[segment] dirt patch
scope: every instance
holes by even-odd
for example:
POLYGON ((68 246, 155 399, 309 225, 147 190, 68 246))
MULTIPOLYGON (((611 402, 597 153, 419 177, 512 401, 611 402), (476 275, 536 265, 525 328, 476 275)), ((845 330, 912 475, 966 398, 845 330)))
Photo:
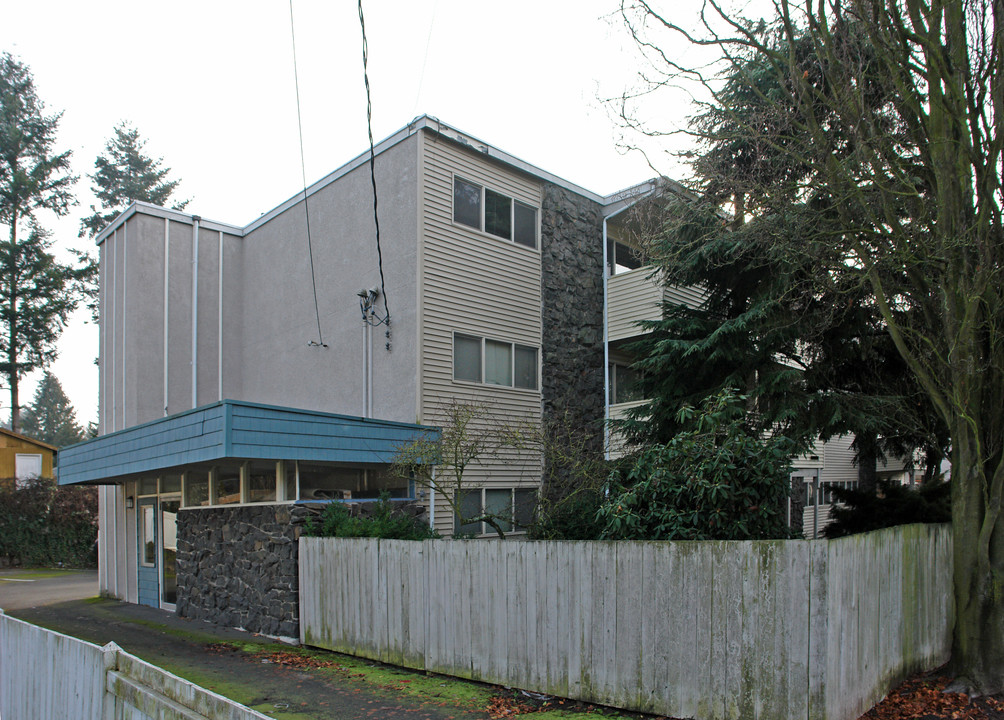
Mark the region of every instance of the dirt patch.
POLYGON ((965 694, 944 692, 951 679, 936 672, 929 674, 919 674, 909 679, 894 690, 881 702, 858 720, 1004 720, 1004 697, 996 696, 971 699, 965 694))

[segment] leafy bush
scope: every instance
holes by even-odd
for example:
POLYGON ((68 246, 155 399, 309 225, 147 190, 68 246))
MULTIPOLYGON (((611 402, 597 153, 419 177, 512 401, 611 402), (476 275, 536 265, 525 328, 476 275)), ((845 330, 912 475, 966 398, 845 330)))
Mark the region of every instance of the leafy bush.
POLYGON ((34 478, 18 483, 12 479, 0 481, 0 555, 8 564, 27 566, 45 566, 60 565, 76 567, 94 566, 97 562, 96 548, 97 532, 97 493, 94 487, 58 487, 52 479, 34 478))
POLYGON ((598 512, 603 503, 603 493, 601 489, 584 488, 579 491, 571 493, 556 501, 538 505, 537 516, 534 523, 529 530, 529 538, 536 540, 594 540, 600 537, 604 527, 598 516, 598 512))
POLYGON ((708 400, 699 411, 685 410, 682 417, 693 429, 680 433, 669 442, 642 450, 611 475, 610 494, 596 514, 602 525, 601 539, 659 540, 756 539, 791 537, 786 521, 786 502, 789 492, 790 460, 794 452, 794 443, 783 437, 764 439, 745 425, 744 397, 726 392, 708 400))
POLYGON ((875 493, 864 490, 833 487, 832 492, 839 504, 835 504, 831 510, 832 522, 822 531, 826 538, 833 538, 900 525, 916 523, 945 523, 951 521, 951 490, 948 482, 939 480, 915 486, 908 486, 888 481, 880 482, 875 493))
POLYGON ((419 540, 431 539, 438 537, 437 533, 424 523, 390 500, 389 494, 383 492, 377 501, 352 508, 341 502, 331 502, 325 506, 316 523, 309 519, 304 528, 304 535, 322 537, 370 537, 390 539, 419 540))

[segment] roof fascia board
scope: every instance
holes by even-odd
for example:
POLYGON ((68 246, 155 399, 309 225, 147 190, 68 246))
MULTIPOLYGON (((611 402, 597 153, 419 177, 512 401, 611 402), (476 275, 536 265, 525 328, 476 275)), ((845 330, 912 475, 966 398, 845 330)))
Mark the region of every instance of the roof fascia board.
POLYGON ((605 200, 602 196, 520 159, 493 146, 469 134, 463 132, 449 125, 429 116, 421 116, 422 127, 471 150, 476 153, 493 159, 532 176, 561 187, 586 198, 602 204, 605 200))
MULTIPOLYGON (((135 201, 115 218, 96 238, 96 244, 101 245, 107 237, 120 227, 135 214, 142 214, 154 217, 166 219, 191 225, 194 221, 195 215, 139 201, 135 201)), ((200 218, 200 228, 209 230, 222 232, 240 237, 244 236, 245 230, 239 227, 216 221, 200 218)))
MULTIPOLYGON (((652 179, 605 197, 524 161, 429 115, 421 115, 374 146, 374 154, 379 155, 407 139, 421 130, 426 130, 472 151, 546 182, 556 185, 602 205, 605 216, 617 211, 623 206, 655 191, 658 184, 665 183, 675 192, 686 193, 685 189, 677 183, 664 179, 652 179)), ((194 215, 136 200, 110 223, 95 239, 98 246, 113 232, 135 214, 139 213, 189 224, 193 222, 194 215)), ((302 201, 305 192, 301 191, 281 204, 242 227, 205 219, 200 220, 201 227, 243 237, 255 230, 302 201)), ((367 150, 312 184, 305 190, 308 198, 332 183, 368 162, 371 153, 367 150)))

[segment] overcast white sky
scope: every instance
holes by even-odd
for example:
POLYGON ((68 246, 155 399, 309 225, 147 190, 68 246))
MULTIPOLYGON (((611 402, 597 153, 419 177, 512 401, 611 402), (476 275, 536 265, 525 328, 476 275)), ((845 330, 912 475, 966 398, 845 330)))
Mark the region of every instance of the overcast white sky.
MULTIPOLYGON (((131 0, 36 0, 3 3, 0 45, 32 68, 38 93, 50 111, 63 111, 58 148, 72 150, 80 204, 67 220, 42 219, 56 233, 59 247, 85 247, 75 232, 92 202, 88 174, 117 122, 130 120, 148 141, 148 154, 161 156, 181 183, 180 196, 192 199, 186 210, 213 219, 242 226, 297 193, 302 188, 288 0, 178 0, 156 3, 131 0)), ((638 57, 614 14, 618 0, 509 0, 501 4, 463 0, 364 0, 375 139, 380 140, 425 112, 507 152, 598 193, 607 194, 655 175, 641 154, 618 150, 620 133, 600 97, 615 96, 634 84, 638 57)), ((307 179, 311 183, 367 148, 359 21, 355 0, 293 0, 307 179)), ((52 369, 67 391, 82 424, 97 418, 97 331, 80 312, 62 339, 60 357, 52 369)), ((653 145, 649 151, 660 171, 674 175, 679 169, 653 145)), ((682 121, 688 109, 682 100, 659 110, 671 121, 682 121)), ((22 388, 22 404, 30 403, 37 378, 30 377, 22 388)), ((0 418, 9 416, 9 396, 0 392, 0 418)), ((673 5, 677 16, 695 3, 681 0, 673 5)))

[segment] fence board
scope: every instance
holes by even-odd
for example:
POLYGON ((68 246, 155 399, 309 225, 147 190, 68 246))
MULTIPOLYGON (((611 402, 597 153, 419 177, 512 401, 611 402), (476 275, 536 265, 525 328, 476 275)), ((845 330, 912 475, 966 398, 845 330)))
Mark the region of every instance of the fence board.
POLYGON ((266 716, 136 658, 111 643, 104 648, 12 618, 0 612, 0 718, 109 718, 115 720, 152 720, 167 717, 188 717, 206 720, 266 720, 266 716))
POLYGON ((409 666, 661 714, 714 720, 732 718, 839 720, 856 717, 909 671, 937 666, 948 657, 952 617, 950 532, 947 527, 913 526, 837 540, 800 541, 660 543, 426 541, 421 543, 309 538, 301 546, 302 636, 332 649, 354 648, 366 657, 385 657, 409 666))

